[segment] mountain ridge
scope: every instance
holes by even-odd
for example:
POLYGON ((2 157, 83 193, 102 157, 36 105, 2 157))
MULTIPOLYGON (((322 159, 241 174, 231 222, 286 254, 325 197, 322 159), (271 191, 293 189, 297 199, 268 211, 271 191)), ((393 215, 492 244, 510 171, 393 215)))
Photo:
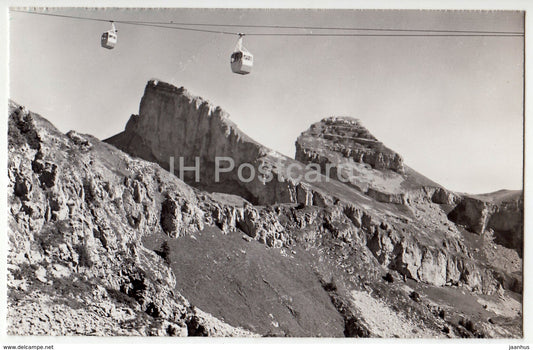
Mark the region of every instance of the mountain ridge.
MULTIPOLYGON (((60 133, 51 124, 18 105, 10 105, 9 134, 9 235, 10 243, 8 284, 11 288, 8 310, 11 334, 46 334, 46 323, 38 319, 45 313, 55 320, 86 320, 87 328, 79 323, 53 328, 52 334, 92 334, 89 326, 104 325, 100 334, 283 336, 444 337, 520 337, 522 330, 521 315, 522 267, 518 241, 505 237, 521 237, 522 203, 512 201, 490 204, 445 190, 417 178, 417 173, 399 162, 393 151, 380 147, 364 151, 371 155, 369 163, 355 161, 334 149, 320 155, 322 164, 351 165, 363 175, 346 184, 335 179, 338 175, 297 169, 298 180, 288 177, 287 168, 312 164, 312 157, 295 160, 276 153, 252 140, 230 123, 225 112, 179 88, 154 80, 148 82, 138 115, 131 117, 124 132, 103 142, 78 132, 60 133), (219 184, 213 181, 213 170, 202 169, 200 184, 190 177, 183 182, 169 171, 169 158, 181 155, 213 164, 215 156, 234 157, 236 167, 247 162, 256 170, 264 164, 271 166, 272 181, 239 182, 237 171, 227 171, 219 184), (388 192, 383 187, 391 178, 398 181, 396 189, 409 191, 388 192), (34 302, 46 297, 54 312, 34 302), (67 303, 69 315, 63 314, 53 307, 67 303), (380 162, 376 150, 384 150, 389 159, 380 162), (119 320, 113 328, 109 325, 110 320, 119 320), (411 178, 410 186, 399 186, 411 178), (314 174, 314 182, 304 176, 314 174), (311 306, 320 305, 319 313, 311 306), (457 307, 459 301, 468 306, 457 307)), ((315 142, 324 143, 317 134, 314 141, 300 147, 311 156, 315 142)))

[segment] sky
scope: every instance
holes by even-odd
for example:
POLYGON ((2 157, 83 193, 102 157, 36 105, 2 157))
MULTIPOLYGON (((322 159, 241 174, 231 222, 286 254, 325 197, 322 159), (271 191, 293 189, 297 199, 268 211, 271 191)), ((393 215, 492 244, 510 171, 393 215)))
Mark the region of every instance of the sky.
MULTIPOLYGON (((357 118, 384 144, 402 155, 407 165, 451 190, 472 193, 486 193, 501 189, 521 189, 523 158, 523 37, 335 37, 245 36, 244 46, 254 54, 254 66, 251 74, 244 76, 231 73, 229 58, 237 40, 237 36, 117 24, 119 42, 113 51, 100 48, 100 35, 111 27, 109 23, 10 12, 9 94, 11 99, 48 119, 63 132, 74 130, 104 139, 122 131, 131 114, 137 114, 146 82, 153 78, 180 86, 226 110, 240 129, 259 142, 293 158, 296 138, 313 123, 330 116, 351 116, 357 118)), ((506 11, 319 10, 229 9, 49 9, 49 13, 108 19, 243 25, 253 24, 301 26, 457 30, 524 31, 523 13, 506 11)), ((250 34, 267 30, 243 27, 227 29, 250 34)))

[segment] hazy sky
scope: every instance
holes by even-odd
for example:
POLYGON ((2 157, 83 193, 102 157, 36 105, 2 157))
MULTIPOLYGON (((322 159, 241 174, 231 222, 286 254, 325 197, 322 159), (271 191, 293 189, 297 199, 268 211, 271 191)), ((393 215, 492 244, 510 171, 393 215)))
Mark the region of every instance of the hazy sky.
MULTIPOLYGON (((292 157, 297 136, 311 124, 325 117, 336 115, 357 117, 380 140, 403 156, 406 164, 451 190, 474 193, 522 188, 523 66, 523 37, 348 37, 336 38, 314 37, 246 37, 244 44, 254 55, 254 66, 251 75, 243 76, 230 73, 229 57, 237 39, 233 36, 123 25, 118 25, 118 44, 114 50, 100 49, 100 34, 109 28, 109 23, 10 13, 10 95, 13 100, 44 116, 64 132, 73 129, 105 138, 122 131, 131 114, 136 113, 146 82, 153 77, 183 87, 223 108, 244 132, 263 144, 292 157)), ((523 31, 523 12, 345 10, 228 10, 203 9, 113 10, 61 9, 50 12, 106 19, 214 23, 459 30, 523 31)), ((229 28, 250 33, 265 30, 229 28)))

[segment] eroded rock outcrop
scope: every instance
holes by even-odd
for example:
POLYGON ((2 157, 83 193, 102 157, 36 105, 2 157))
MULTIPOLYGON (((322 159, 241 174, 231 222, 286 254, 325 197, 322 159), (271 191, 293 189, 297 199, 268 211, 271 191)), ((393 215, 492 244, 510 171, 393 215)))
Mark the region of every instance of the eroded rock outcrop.
POLYGON ((448 217, 454 222, 463 226, 470 231, 480 235, 484 235, 486 231, 490 231, 494 234, 496 242, 506 247, 517 251, 521 256, 523 248, 523 193, 520 191, 499 191, 495 193, 475 196, 473 195, 464 195, 456 207, 449 213, 448 217))

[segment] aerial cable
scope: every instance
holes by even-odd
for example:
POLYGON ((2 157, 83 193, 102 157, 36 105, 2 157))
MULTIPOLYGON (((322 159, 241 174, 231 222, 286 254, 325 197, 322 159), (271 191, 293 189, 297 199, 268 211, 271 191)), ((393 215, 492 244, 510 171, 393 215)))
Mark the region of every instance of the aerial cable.
POLYGON ((388 34, 370 33, 247 33, 248 36, 289 36, 296 37, 328 37, 520 37, 524 35, 512 34, 450 34, 396 34, 392 33, 388 34))
POLYGON ((17 10, 12 10, 10 11, 15 12, 31 14, 56 17, 73 19, 93 21, 104 22, 111 22, 123 24, 144 26, 147 27, 151 27, 173 29, 179 30, 201 32, 220 34, 234 35, 238 35, 238 32, 219 31, 206 29, 200 29, 190 28, 159 25, 160 24, 148 24, 141 22, 137 21, 115 20, 87 17, 76 16, 56 14, 42 13, 38 12, 17 10))
POLYGON ((149 27, 161 28, 179 30, 188 31, 201 32, 217 34, 232 35, 236 36, 240 34, 237 32, 219 31, 215 30, 190 28, 180 27, 169 26, 154 24, 148 24, 132 21, 115 21, 115 22, 123 24, 136 25, 140 26, 149 27))
POLYGON ((181 23, 177 27, 175 22, 158 22, 136 21, 116 20, 66 15, 17 10, 10 11, 39 15, 83 20, 87 20, 105 22, 113 22, 123 24, 178 30, 238 36, 241 32, 236 32, 216 30, 183 27, 184 25, 195 26, 236 27, 270 28, 283 29, 331 30, 371 31, 416 32, 412 34, 398 33, 247 33, 248 36, 278 36, 301 37, 382 37, 462 37, 519 37, 525 35, 521 32, 483 31, 449 30, 397 29, 373 28, 353 28, 331 27, 310 27, 288 26, 248 25, 239 25, 233 24, 227 25, 217 24, 181 23), (431 34, 423 34, 423 32, 429 33, 431 34))
POLYGON ((162 22, 140 21, 137 23, 150 24, 163 24, 168 25, 191 26, 223 27, 254 28, 277 29, 290 29, 313 30, 327 30, 350 31, 376 31, 399 32, 417 32, 440 33, 450 33, 493 34, 516 34, 523 35, 523 32, 511 31, 497 31, 475 30, 448 30, 426 29, 412 29, 390 28, 378 28, 356 27, 329 27, 307 26, 297 26, 275 25, 265 25, 243 24, 223 24, 201 23, 173 22, 175 21, 162 22))

